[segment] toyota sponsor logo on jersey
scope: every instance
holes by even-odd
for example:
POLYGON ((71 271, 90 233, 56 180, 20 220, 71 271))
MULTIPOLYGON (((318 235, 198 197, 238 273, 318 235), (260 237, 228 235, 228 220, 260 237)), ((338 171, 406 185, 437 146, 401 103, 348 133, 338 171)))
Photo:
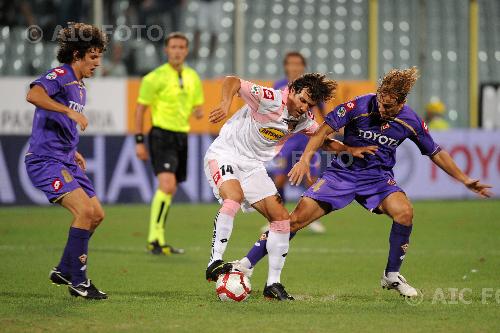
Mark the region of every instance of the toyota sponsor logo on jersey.
POLYGON ((69 101, 69 103, 68 107, 80 113, 82 113, 84 108, 84 105, 78 103, 73 101, 69 101))
POLYGON ((376 133, 368 130, 364 130, 358 129, 358 136, 368 140, 374 141, 382 145, 386 145, 392 147, 396 147, 399 145, 399 141, 395 139, 389 137, 380 133, 376 133))
POLYGON ((259 129, 259 133, 265 138, 272 141, 278 141, 283 138, 286 134, 286 133, 279 129, 273 128, 264 128, 264 127, 259 129))

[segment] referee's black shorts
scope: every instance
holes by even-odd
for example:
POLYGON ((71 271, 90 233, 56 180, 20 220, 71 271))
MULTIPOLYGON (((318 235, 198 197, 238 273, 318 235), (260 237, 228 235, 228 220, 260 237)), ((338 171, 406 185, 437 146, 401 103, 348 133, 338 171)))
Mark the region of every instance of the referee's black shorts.
POLYGON ((162 129, 154 126, 149 133, 149 143, 151 159, 155 175, 157 175, 162 172, 171 172, 175 174, 178 183, 186 181, 187 171, 188 140, 187 133, 175 132, 162 129))

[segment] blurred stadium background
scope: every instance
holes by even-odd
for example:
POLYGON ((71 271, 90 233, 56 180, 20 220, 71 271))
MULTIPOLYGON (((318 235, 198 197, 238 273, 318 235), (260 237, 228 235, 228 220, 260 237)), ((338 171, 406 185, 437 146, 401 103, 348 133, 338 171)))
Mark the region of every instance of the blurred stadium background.
MULTIPOLYGON (((373 90, 379 77, 389 69, 418 66, 422 76, 409 98, 409 104, 424 117, 425 104, 439 100, 446 105, 444 117, 451 127, 448 131, 434 133, 435 137, 468 173, 494 186, 495 193, 500 186, 500 1, 493 0, 212 0, 220 7, 217 12, 219 25, 214 30, 217 42, 211 51, 211 32, 204 30, 199 33, 200 44, 195 43, 202 4, 197 0, 81 0, 27 0, 14 2, 0 0, 0 205, 46 204, 45 196, 34 189, 25 174, 23 161, 34 109, 24 99, 31 79, 58 64, 55 58, 57 29, 69 21, 83 21, 100 25, 110 34, 111 42, 98 77, 87 80, 89 98, 85 112, 91 124, 81 139, 80 150, 88 160, 89 175, 93 180, 99 197, 106 203, 149 202, 154 190, 154 181, 148 165, 135 159, 132 120, 140 77, 165 61, 161 42, 168 32, 179 30, 185 32, 192 42, 188 64, 197 70, 204 81, 206 116, 219 99, 221 77, 233 74, 266 84, 283 77, 282 60, 287 51, 298 50, 308 59, 308 71, 327 72, 342 83, 335 104, 373 90)), ((420 157, 412 143, 405 143, 398 152, 397 180, 413 199, 463 199, 472 197, 465 189, 434 168, 428 160, 420 157)), ((182 186, 175 200, 190 202, 212 202, 212 194, 204 178, 201 166, 202 156, 220 127, 209 125, 206 117, 202 120, 191 120, 189 180, 182 186)), ((297 189, 293 196, 301 195, 297 189)))

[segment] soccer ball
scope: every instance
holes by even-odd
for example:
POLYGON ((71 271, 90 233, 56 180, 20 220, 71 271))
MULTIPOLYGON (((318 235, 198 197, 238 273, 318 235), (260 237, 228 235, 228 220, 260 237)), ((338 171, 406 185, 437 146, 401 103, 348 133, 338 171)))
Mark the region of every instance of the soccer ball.
POLYGON ((228 273, 222 274, 218 277, 216 284, 216 292, 218 296, 221 301, 229 301, 240 302, 246 300, 249 296, 251 292, 251 286, 249 278, 242 273, 237 271, 233 271, 228 273))

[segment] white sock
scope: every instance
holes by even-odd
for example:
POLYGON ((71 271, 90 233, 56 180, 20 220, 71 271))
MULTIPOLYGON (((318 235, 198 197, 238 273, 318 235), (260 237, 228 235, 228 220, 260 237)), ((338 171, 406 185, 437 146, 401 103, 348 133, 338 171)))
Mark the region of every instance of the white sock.
POLYGON ((234 217, 240 205, 237 202, 230 200, 225 199, 223 205, 219 211, 215 219, 214 226, 212 245, 210 260, 208 266, 217 260, 222 260, 225 251, 232 231, 233 225, 234 217))
POLYGON ((240 261, 239 261, 242 266, 249 269, 253 267, 252 266, 251 263, 247 257, 242 258, 240 261))
POLYGON ((281 272, 284 266, 285 260, 289 247, 289 240, 290 230, 289 219, 284 221, 272 221, 270 228, 266 248, 268 252, 269 267, 267 283, 268 286, 274 283, 280 283, 280 278, 281 272))

